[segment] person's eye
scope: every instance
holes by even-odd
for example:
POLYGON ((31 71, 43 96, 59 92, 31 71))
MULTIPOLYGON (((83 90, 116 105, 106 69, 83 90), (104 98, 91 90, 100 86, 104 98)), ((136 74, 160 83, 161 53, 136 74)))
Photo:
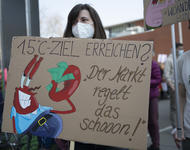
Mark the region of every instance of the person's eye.
POLYGON ((87 18, 83 18, 82 17, 81 22, 85 22, 83 23, 88 22, 88 19, 87 18))

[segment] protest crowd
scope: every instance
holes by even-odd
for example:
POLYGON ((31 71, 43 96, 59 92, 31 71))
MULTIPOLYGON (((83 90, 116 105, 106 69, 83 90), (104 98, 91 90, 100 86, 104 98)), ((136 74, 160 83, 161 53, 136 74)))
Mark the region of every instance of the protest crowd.
MULTIPOLYGON (((85 79, 81 79, 80 71, 75 65, 68 65, 63 62, 58 63, 56 68, 47 69, 52 78, 51 83, 46 86, 49 96, 54 102, 60 102, 62 97, 66 97, 66 101, 72 109, 67 111, 61 111, 55 110, 51 107, 43 106, 36 101, 33 91, 40 89, 40 86, 33 89, 27 87, 41 64, 45 57, 41 57, 46 54, 43 50, 44 45, 48 43, 48 40, 38 44, 38 51, 41 55, 39 59, 35 54, 26 67, 21 77, 21 87, 15 89, 13 105, 9 114, 13 129, 12 133, 8 133, 4 132, 3 128, 5 129, 3 113, 8 104, 5 104, 5 95, 10 75, 6 75, 10 68, 2 68, 0 74, 0 114, 1 112, 0 122, 2 126, 0 136, 0 150, 16 149, 21 150, 136 150, 130 147, 135 147, 136 143, 124 147, 125 142, 133 142, 137 131, 141 129, 140 126, 146 124, 146 119, 139 117, 133 128, 131 124, 122 120, 116 120, 121 117, 125 118, 127 116, 134 117, 130 114, 121 115, 121 108, 108 104, 111 102, 120 102, 120 98, 124 102, 129 100, 129 96, 133 88, 133 83, 138 83, 144 82, 147 70, 144 66, 151 56, 149 77, 150 85, 146 84, 142 90, 148 90, 147 110, 145 110, 147 117, 147 132, 143 131, 146 135, 148 140, 145 144, 147 150, 170 150, 163 148, 160 129, 160 105, 163 101, 167 102, 168 118, 169 122, 168 137, 172 139, 175 149, 190 150, 190 55, 190 49, 185 42, 183 43, 177 39, 170 47, 165 55, 164 60, 157 60, 160 53, 157 49, 163 43, 159 43, 153 39, 149 39, 149 42, 155 43, 159 46, 151 48, 151 44, 144 43, 136 44, 123 43, 122 38, 111 38, 111 40, 120 40, 116 43, 104 42, 108 39, 99 14, 90 4, 76 4, 69 12, 63 37, 68 39, 64 42, 54 40, 52 43, 57 44, 52 51, 52 57, 55 57, 56 48, 61 46, 58 56, 66 56, 74 58, 79 58, 79 53, 75 53, 73 43, 78 40, 88 40, 85 55, 89 60, 93 57, 106 59, 110 57, 128 62, 135 58, 141 61, 141 66, 133 69, 127 66, 122 68, 122 64, 118 69, 118 72, 107 79, 111 82, 114 83, 112 87, 102 87, 99 85, 94 88, 92 93, 93 97, 98 97, 98 104, 97 108, 94 112, 95 117, 86 117, 80 121, 79 126, 82 132, 88 132, 95 137, 99 134, 104 134, 105 138, 105 145, 98 139, 91 137, 94 141, 93 143, 86 142, 89 136, 87 133, 84 140, 71 140, 61 138, 62 125, 64 130, 65 125, 60 118, 58 114, 71 114, 78 111, 71 100, 71 96, 82 82, 86 82, 95 78, 97 82, 106 80, 109 73, 112 71, 111 68, 104 68, 95 64, 90 67, 91 71, 85 79), (31 93, 31 100, 18 103, 22 92, 31 93), (129 136, 132 129, 133 131, 130 138, 122 142, 123 145, 115 144, 118 140, 122 140, 119 137, 129 136), (67 91, 65 89, 59 92, 58 83, 65 82, 64 87, 68 88, 72 83, 72 87, 67 91), (115 89, 115 83, 133 82, 115 89), (33 116, 33 118, 27 130, 23 120, 30 120, 33 116), (115 139, 110 138, 109 145, 106 139, 111 135, 115 135, 115 139), (65 74, 64 79, 59 77, 65 74), (30 107, 30 103, 33 106, 29 109, 24 109, 30 107), (174 56, 174 48, 176 51, 176 56, 174 56), (25 79, 27 80, 25 85, 23 84, 25 79), (70 50, 69 55, 65 54, 70 50), (69 40, 74 38, 74 42, 69 40), (22 114, 22 110, 27 112, 22 114), (18 121, 22 120, 23 124, 18 121), (29 78, 26 79, 28 74, 29 78), (50 124, 53 124, 51 128, 50 124)), ((151 32, 163 26, 157 22, 152 22, 147 12, 147 17, 145 17, 145 28, 151 32)), ((32 54, 28 51, 24 53, 24 46, 28 43, 24 40, 17 48, 23 47, 22 51, 23 55, 32 54)), ((166 0, 169 6, 174 4, 174 0, 166 0)), ((189 25, 187 29, 190 33, 190 22, 187 18, 185 22, 189 25)), ((155 5, 159 1, 153 0, 150 4, 155 5)), ((35 49, 29 43, 28 48, 35 49)), ((139 107, 146 105, 139 102, 139 107)), ((34 40, 28 39, 30 41, 37 42, 34 40)), ((150 11, 151 7, 146 10, 150 11)), ((79 133, 83 136, 86 134, 79 133)), ((75 125, 71 124, 71 128, 75 125)), ((77 131, 73 128, 73 132, 77 131)), ((94 107, 89 106, 89 109, 94 107)), ((173 10, 169 11, 174 13, 173 10)), ((67 131, 64 132, 68 135, 67 131)))

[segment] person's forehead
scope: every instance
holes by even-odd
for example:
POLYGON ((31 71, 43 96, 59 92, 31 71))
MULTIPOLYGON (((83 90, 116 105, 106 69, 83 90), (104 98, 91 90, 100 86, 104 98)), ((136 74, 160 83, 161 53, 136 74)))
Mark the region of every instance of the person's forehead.
POLYGON ((79 16, 77 17, 90 17, 90 14, 88 10, 84 9, 79 12, 79 16))

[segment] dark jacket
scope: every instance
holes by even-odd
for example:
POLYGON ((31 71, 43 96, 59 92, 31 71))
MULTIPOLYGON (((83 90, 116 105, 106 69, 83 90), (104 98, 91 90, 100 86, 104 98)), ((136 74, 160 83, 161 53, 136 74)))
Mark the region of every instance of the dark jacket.
POLYGON ((160 68, 156 61, 152 60, 151 76, 150 89, 150 99, 151 99, 155 98, 159 96, 159 91, 158 87, 161 82, 161 73, 160 68))

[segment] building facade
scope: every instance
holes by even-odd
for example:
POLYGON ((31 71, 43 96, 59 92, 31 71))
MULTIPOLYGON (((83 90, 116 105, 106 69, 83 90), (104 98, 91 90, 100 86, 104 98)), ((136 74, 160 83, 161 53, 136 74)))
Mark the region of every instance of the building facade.
MULTIPOLYGON (((156 59, 158 62, 158 56, 165 54, 167 55, 170 53, 171 53, 172 44, 171 31, 171 25, 168 25, 163 27, 148 31, 144 31, 144 21, 142 18, 141 20, 133 21, 134 22, 125 23, 107 27, 105 27, 105 30, 107 30, 109 37, 110 38, 116 40, 129 40, 148 41, 154 41, 154 49, 156 56, 153 58, 156 59)), ((182 21, 182 33, 184 48, 185 52, 187 50, 190 50, 190 34, 189 23, 188 21, 184 21, 183 23, 182 21)), ((179 42, 179 35, 178 24, 175 24, 175 28, 176 42, 179 42)))

